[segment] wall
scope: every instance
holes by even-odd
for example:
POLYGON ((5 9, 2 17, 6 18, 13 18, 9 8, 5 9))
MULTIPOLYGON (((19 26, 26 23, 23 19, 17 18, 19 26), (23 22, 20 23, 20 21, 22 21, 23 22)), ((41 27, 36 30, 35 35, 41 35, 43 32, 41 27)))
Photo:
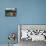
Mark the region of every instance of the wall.
MULTIPOLYGON (((18 32, 17 28, 17 24, 46 24, 46 0, 0 0, 0 44, 5 44, 6 43, 7 45, 8 41, 7 37, 9 33, 10 32, 16 32, 17 33, 18 32), (13 8, 17 8, 17 16, 15 17, 5 17, 5 8, 10 8, 8 7, 12 8, 15 7, 13 8)), ((17 40, 16 41, 17 43, 17 40)))

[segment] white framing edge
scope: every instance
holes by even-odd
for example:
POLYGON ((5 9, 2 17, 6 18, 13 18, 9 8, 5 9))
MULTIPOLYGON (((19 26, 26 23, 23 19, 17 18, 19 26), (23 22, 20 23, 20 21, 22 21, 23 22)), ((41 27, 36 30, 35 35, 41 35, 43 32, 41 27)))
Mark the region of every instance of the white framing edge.
POLYGON ((18 43, 20 43, 20 24, 18 24, 18 43))

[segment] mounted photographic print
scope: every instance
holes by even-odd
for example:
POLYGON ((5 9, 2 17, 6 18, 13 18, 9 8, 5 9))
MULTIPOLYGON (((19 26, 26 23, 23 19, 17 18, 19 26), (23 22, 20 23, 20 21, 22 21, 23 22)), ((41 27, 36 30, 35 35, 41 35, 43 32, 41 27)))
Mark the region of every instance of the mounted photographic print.
POLYGON ((6 8, 5 11, 5 16, 16 16, 16 8, 6 8))
POLYGON ((13 44, 19 43, 18 42, 17 33, 15 32, 11 32, 9 33, 7 39, 8 37, 8 45, 13 44))
POLYGON ((33 25, 33 24, 32 25, 31 24, 23 24, 23 25, 20 24, 20 25, 18 25, 18 30, 20 31, 18 33, 19 35, 18 37, 20 39, 19 41, 21 41, 21 40, 31 40, 31 41, 46 41, 46 25, 43 24, 43 25, 42 24, 41 25, 33 25), (20 33, 20 34, 19 34, 20 33), (20 37, 19 37, 20 36, 20 37))

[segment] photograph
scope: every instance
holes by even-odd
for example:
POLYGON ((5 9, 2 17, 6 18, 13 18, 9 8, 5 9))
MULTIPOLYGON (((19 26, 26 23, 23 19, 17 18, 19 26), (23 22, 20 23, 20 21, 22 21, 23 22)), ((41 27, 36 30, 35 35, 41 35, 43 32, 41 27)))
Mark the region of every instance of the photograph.
MULTIPOLYGON (((38 44, 39 45, 41 45, 42 44, 43 46, 43 43, 46 43, 46 24, 18 24, 18 39, 20 40, 18 40, 20 44, 20 46, 31 46, 33 43, 33 45, 36 44, 35 46, 38 44), (40 43, 41 43, 41 44, 40 44, 40 43)), ((46 46, 46 45, 45 44, 45 46, 46 46)))
POLYGON ((18 30, 20 31, 20 40, 25 40, 38 41, 46 41, 46 25, 30 25, 32 24, 28 25, 24 24, 26 25, 20 25, 18 26, 22 29, 18 30))
POLYGON ((16 8, 6 8, 5 11, 5 16, 16 16, 16 8))

